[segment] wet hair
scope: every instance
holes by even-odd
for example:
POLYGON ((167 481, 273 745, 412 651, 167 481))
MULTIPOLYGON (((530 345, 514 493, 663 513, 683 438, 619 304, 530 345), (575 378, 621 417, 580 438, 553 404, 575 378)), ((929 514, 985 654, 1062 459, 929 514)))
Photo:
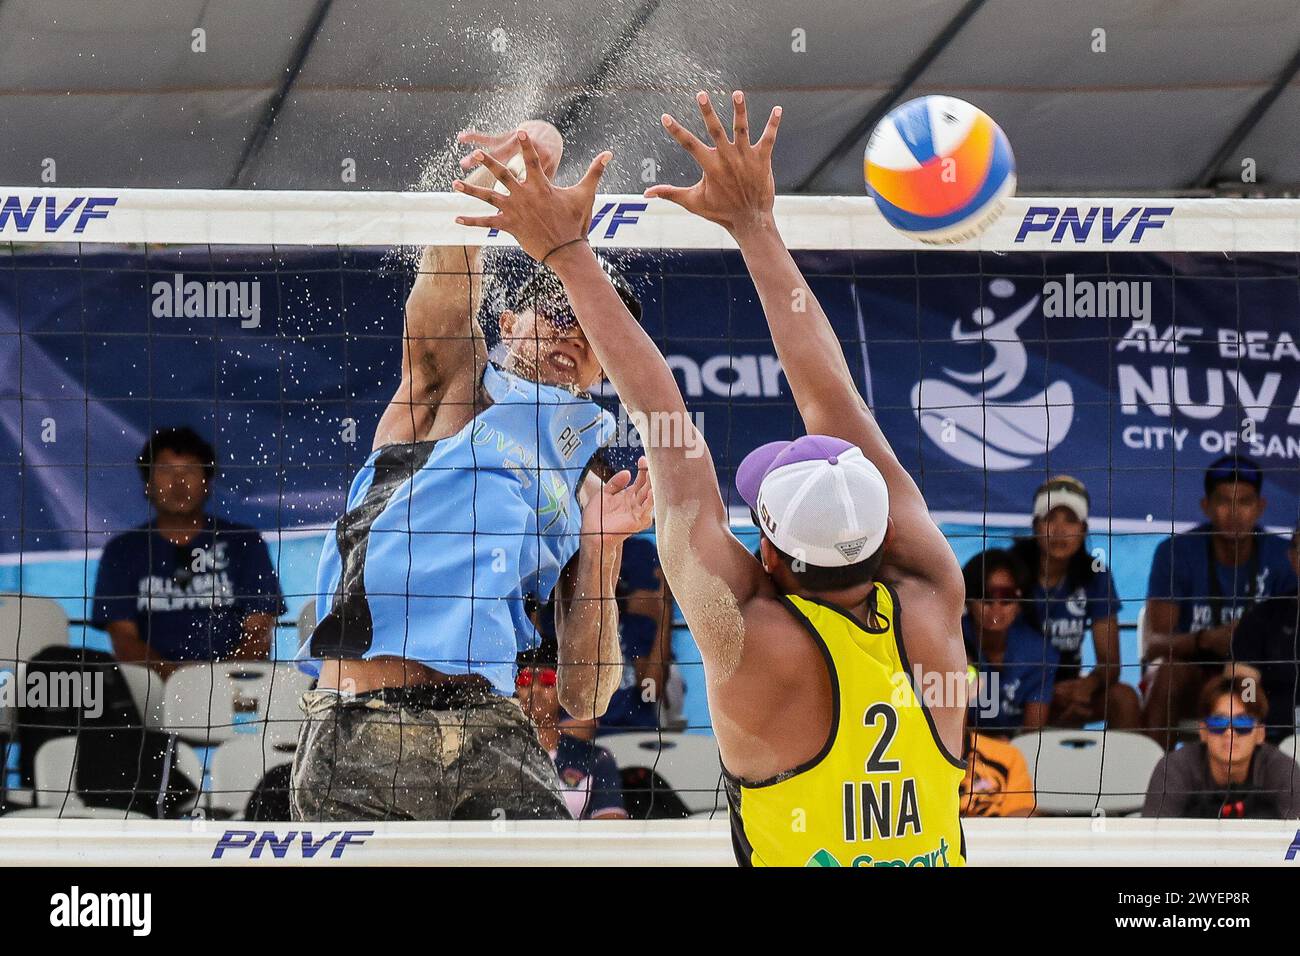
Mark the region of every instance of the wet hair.
POLYGON ((1232 695, 1240 700, 1244 706, 1245 712, 1261 723, 1265 721, 1268 711, 1268 700, 1260 682, 1241 676, 1230 677, 1225 675, 1211 681, 1204 687, 1200 697, 1198 713, 1201 719, 1211 716, 1220 698, 1226 695, 1232 695))
POLYGON ((150 480, 153 463, 163 450, 192 457, 199 461, 203 466, 205 478, 211 482, 216 473, 216 458, 214 448, 195 431, 187 426, 156 429, 142 448, 137 458, 137 466, 142 480, 146 483, 150 480))
POLYGON ((1029 591, 1029 575, 1024 563, 1012 551, 994 548, 980 552, 967 561, 963 568, 966 600, 981 600, 985 598, 988 578, 995 572, 1004 571, 1010 574, 1023 598, 1029 591))
MULTIPOLYGON (((539 264, 533 273, 510 298, 515 310, 536 309, 539 303, 550 305, 551 309, 543 309, 551 314, 558 312, 572 314, 567 294, 560 279, 548 268, 539 264)), ((632 316, 640 323, 642 312, 642 307, 639 299, 632 287, 616 268, 605 258, 597 256, 602 269, 632 316)))

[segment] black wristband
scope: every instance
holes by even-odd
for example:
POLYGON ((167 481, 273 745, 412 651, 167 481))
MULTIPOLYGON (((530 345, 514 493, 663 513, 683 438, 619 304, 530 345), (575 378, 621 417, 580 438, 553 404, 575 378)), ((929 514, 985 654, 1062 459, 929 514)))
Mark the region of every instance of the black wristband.
POLYGON ((557 252, 566 247, 579 242, 586 242, 586 236, 581 236, 563 243, 562 243, 551 250, 540 260, 540 264, 545 265, 548 259, 557 252))

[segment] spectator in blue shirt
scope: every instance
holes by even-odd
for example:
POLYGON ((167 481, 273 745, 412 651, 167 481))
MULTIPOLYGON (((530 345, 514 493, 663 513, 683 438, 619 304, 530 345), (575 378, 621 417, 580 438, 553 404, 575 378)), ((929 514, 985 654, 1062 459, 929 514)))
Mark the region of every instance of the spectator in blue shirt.
POLYGON ((1017 541, 1012 550, 1030 570, 1032 598, 1025 619, 1043 634, 1060 656, 1049 721, 1053 726, 1078 726, 1101 720, 1113 729, 1136 729, 1141 722, 1141 703, 1135 687, 1122 682, 1118 613, 1121 605, 1110 573, 1090 551, 1087 540, 1090 497, 1082 481, 1062 474, 1039 486, 1033 501, 1033 536, 1017 541), (1088 674, 1083 674, 1082 645, 1090 629, 1097 664, 1088 674))
MULTIPOLYGON (((1230 663, 1226 673, 1254 678, 1267 694, 1269 705, 1266 715, 1266 736, 1270 743, 1278 743, 1300 730, 1300 593, 1294 583, 1289 589, 1259 602, 1245 612, 1238 623, 1232 638, 1230 663)), ((1300 526, 1293 532, 1288 554, 1293 571, 1300 576, 1300 526)))
POLYGON ((1262 494, 1263 473, 1257 464, 1243 456, 1227 456, 1214 461, 1206 471, 1201 508, 1208 522, 1163 541, 1154 553, 1146 603, 1147 657, 1156 666, 1147 694, 1145 723, 1154 738, 1166 748, 1173 747, 1180 722, 1196 715, 1197 700, 1207 682, 1220 677, 1229 658, 1238 621, 1246 610, 1267 598, 1288 593, 1297 585, 1285 538, 1264 532, 1259 525, 1268 504, 1262 494))
POLYGON ((619 769, 611 753, 590 740, 565 732, 556 688, 557 678, 555 666, 535 660, 521 664, 516 680, 516 695, 522 709, 534 724, 541 744, 555 765, 561 793, 574 819, 598 819, 627 818, 619 769))
POLYGON ((967 601, 961 624, 968 660, 979 682, 972 689, 968 727, 980 733, 1006 734, 1043 727, 1047 720, 1060 653, 1022 618, 1027 573, 1022 563, 1008 551, 992 548, 973 557, 964 567, 967 601))
POLYGON ((156 430, 136 460, 154 514, 147 522, 108 541, 99 563, 92 617, 93 624, 109 633, 115 658, 123 662, 143 662, 165 679, 183 662, 231 659, 263 659, 269 657, 275 620, 285 607, 267 547, 256 529, 230 522, 205 513, 216 468, 213 448, 191 429, 183 427, 156 430))
MULTIPOLYGON (((654 542, 646 538, 633 536, 624 542, 616 594, 619 610, 619 635, 624 664, 621 686, 614 692, 604 715, 596 719, 583 721, 569 720, 565 722, 566 733, 592 740, 598 733, 656 729, 667 724, 667 693, 681 679, 673 680, 672 623, 672 598, 663 576, 654 542)), ((555 650, 554 616, 547 605, 532 616, 542 638, 542 654, 554 656, 555 650)))
POLYGON ((633 537, 625 541, 617 590, 620 615, 620 639, 624 662, 623 682, 613 696, 605 714, 598 721, 600 730, 656 729, 664 723, 665 690, 668 686, 672 662, 671 630, 672 618, 672 600, 662 573, 654 543, 646 538, 633 537))

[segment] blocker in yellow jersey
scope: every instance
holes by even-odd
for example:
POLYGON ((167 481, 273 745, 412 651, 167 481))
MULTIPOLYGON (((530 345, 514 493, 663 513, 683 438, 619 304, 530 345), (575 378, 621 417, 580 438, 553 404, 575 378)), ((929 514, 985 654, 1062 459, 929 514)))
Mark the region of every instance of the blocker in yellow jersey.
POLYGON ((959 789, 965 766, 946 751, 935 735, 932 717, 910 682, 897 594, 878 581, 872 598, 875 626, 866 626, 834 604, 795 595, 784 596, 783 603, 823 651, 835 699, 831 733, 820 753, 806 764, 771 779, 751 783, 726 774, 735 850, 741 863, 758 866, 947 866, 964 864, 965 851, 959 816, 959 789))

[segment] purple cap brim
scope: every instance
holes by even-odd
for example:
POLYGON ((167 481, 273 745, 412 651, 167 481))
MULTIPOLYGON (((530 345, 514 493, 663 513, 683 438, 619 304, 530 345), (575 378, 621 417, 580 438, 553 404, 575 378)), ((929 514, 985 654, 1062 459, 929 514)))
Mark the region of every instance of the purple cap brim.
POLYGON ((805 435, 793 441, 779 441, 767 443, 751 451, 742 461, 736 472, 735 484, 742 497, 751 508, 756 510, 759 490, 763 480, 770 471, 785 465, 817 459, 832 461, 839 455, 855 447, 852 443, 842 439, 823 435, 805 435))
POLYGON ((778 455, 793 443, 789 441, 773 441, 760 446, 746 455, 737 469, 735 477, 735 485, 743 500, 753 509, 757 509, 757 499, 760 486, 763 478, 778 455))

